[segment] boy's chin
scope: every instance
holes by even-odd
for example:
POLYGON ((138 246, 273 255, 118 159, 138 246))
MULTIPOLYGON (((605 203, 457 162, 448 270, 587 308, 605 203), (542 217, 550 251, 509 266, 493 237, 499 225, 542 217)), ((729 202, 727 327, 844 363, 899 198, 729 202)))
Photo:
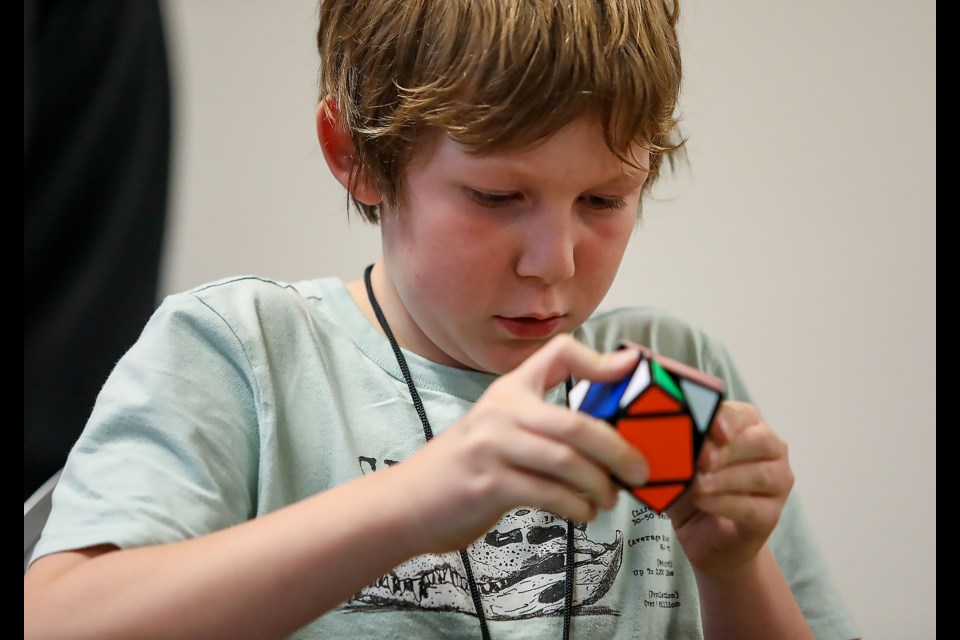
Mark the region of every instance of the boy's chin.
POLYGON ((542 340, 525 340, 519 343, 513 343, 489 348, 477 354, 475 361, 469 368, 494 375, 503 375, 511 372, 519 366, 549 341, 549 337, 542 340))

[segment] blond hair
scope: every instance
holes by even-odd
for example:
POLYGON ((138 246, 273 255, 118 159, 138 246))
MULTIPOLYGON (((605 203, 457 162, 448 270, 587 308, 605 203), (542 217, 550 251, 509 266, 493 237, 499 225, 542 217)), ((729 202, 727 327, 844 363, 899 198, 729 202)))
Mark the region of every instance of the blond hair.
MULTIPOLYGON (((353 181, 362 171, 389 205, 402 201, 402 171, 432 132, 440 131, 479 153, 520 148, 548 136, 587 112, 600 118, 608 148, 625 162, 632 163, 630 151, 638 141, 652 152, 647 190, 664 159, 682 146, 675 116, 681 81, 681 63, 677 31, 678 3, 663 0, 322 0, 317 38, 320 60, 320 97, 332 96, 355 149, 353 181)), ((379 207, 352 200, 367 221, 379 221, 379 207)))

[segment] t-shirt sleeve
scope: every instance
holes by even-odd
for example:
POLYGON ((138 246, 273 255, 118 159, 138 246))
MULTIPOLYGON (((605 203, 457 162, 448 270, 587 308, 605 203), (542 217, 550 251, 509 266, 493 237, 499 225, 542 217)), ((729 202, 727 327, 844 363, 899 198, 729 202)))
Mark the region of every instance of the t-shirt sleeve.
POLYGON ((255 513, 258 460, 258 393, 247 353, 226 321, 202 300, 188 293, 168 297, 150 319, 138 340, 117 363, 101 390, 85 429, 70 453, 52 498, 52 510, 31 561, 49 553, 103 544, 127 548, 192 538, 245 521, 255 513))

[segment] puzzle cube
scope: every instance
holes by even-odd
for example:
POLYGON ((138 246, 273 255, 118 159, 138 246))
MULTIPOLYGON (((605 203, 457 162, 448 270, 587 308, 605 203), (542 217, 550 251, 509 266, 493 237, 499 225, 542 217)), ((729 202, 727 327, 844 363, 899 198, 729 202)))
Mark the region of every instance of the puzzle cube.
POLYGON ((626 343, 620 347, 632 346, 641 352, 640 362, 631 373, 620 381, 609 383, 581 381, 570 391, 569 406, 609 422, 625 439, 642 452, 648 461, 650 472, 648 483, 641 487, 627 487, 630 493, 657 513, 663 512, 683 493, 693 480, 698 456, 720 404, 724 397, 724 385, 721 379, 674 360, 664 357, 641 345, 626 343))

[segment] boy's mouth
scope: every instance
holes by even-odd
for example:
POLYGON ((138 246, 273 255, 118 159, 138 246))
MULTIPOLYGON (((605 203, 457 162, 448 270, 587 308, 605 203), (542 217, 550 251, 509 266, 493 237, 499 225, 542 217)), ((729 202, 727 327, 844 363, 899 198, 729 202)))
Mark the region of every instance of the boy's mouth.
POLYGON ((507 317, 499 316, 495 317, 498 323, 516 337, 526 339, 533 339, 542 338, 555 331, 564 317, 560 315, 553 315, 541 318, 530 316, 507 317))

